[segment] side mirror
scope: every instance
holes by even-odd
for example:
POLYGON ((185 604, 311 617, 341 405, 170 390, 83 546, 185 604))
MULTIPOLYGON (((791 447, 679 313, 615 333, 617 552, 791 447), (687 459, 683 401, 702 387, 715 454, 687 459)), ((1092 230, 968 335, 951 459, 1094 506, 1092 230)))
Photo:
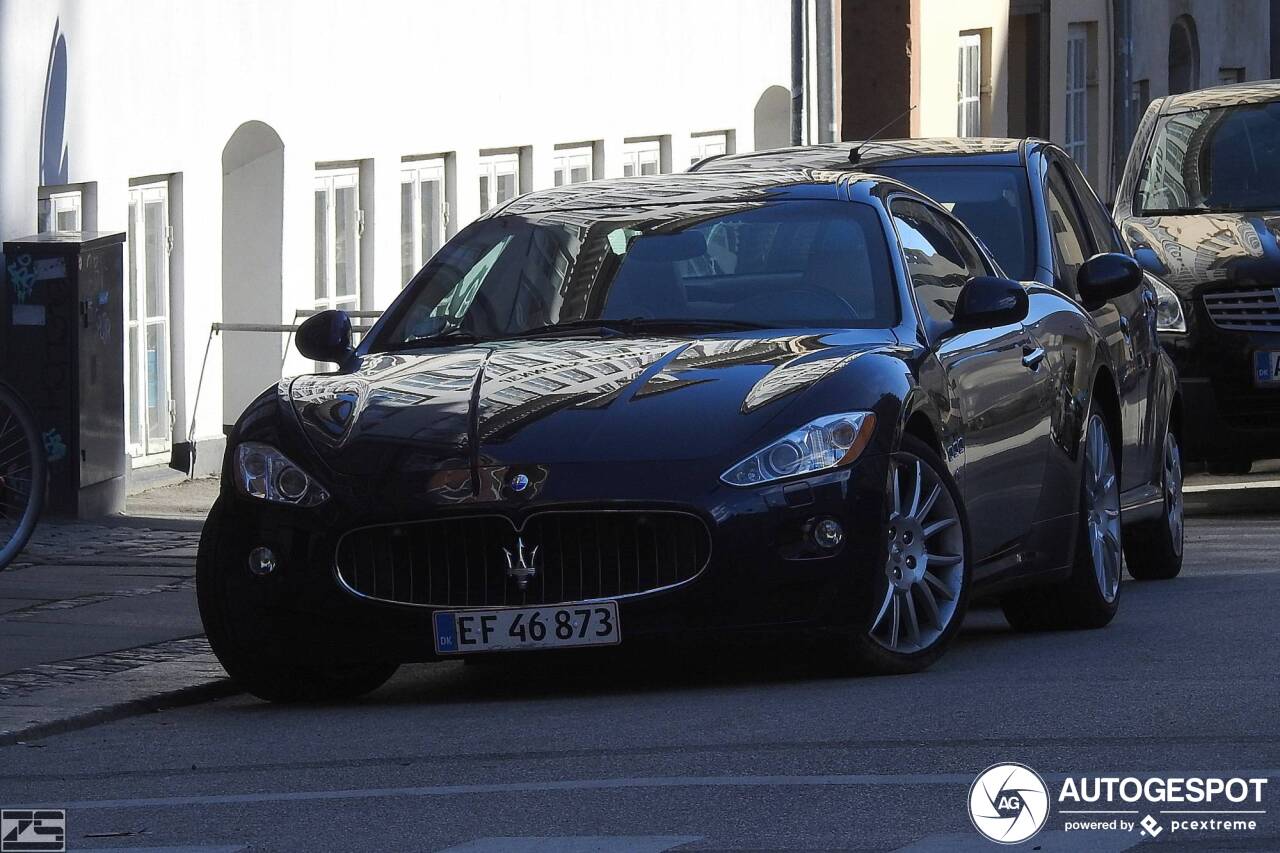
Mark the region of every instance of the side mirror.
POLYGON ((971 278, 961 290, 958 297, 953 321, 957 329, 964 330, 983 328, 990 328, 1022 322, 1028 316, 1029 302, 1025 288, 1018 282, 997 277, 979 276, 971 278))
POLYGON ((339 363, 345 360, 352 351, 352 328, 349 316, 342 310, 326 310, 312 316, 303 322, 299 327, 296 334, 296 347, 303 356, 312 360, 339 363))
POLYGON ((1142 268, 1134 258, 1120 253, 1097 254, 1082 264, 1077 273, 1077 286, 1083 305, 1091 310, 1099 307, 1109 300, 1132 292, 1143 282, 1142 268))

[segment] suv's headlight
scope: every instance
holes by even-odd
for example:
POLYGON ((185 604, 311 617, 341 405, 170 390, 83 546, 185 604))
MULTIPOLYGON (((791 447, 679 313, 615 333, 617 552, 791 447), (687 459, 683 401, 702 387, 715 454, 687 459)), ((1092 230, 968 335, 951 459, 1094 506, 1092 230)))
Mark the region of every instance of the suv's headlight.
POLYGON ((1157 299, 1156 311, 1158 332, 1170 332, 1185 333, 1187 330, 1185 317, 1181 301, 1175 292, 1157 279, 1148 278, 1155 291, 1157 299))
POLYGON ((243 442, 236 447, 234 466, 237 487, 241 493, 256 498, 278 503, 307 507, 318 505, 329 498, 328 492, 298 466, 272 446, 257 442, 243 442))
POLYGON ((876 418, 871 412, 853 412, 825 416, 798 428, 733 466, 721 475, 721 481, 733 486, 749 486, 836 467, 854 461, 867 445, 874 430, 876 418))

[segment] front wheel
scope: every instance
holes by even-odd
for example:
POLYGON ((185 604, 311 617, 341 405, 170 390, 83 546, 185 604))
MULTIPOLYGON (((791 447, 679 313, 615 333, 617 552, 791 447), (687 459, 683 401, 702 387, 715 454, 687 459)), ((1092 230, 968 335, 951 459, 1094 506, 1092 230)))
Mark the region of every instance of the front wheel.
POLYGON ((26 545, 32 534, 43 506, 46 483, 46 454, 34 416, 22 400, 6 385, 0 383, 0 569, 7 567, 26 545))
POLYGON ((1066 581, 1056 585, 1031 588, 1004 595, 1000 602, 1007 620, 1017 630, 1030 631, 1104 627, 1117 612, 1123 563, 1122 531, 1120 513, 1119 482, 1113 446, 1105 419, 1096 410, 1086 420, 1081 467, 1078 532, 1072 571, 1066 581))
POLYGON ((1163 511, 1160 517, 1134 525, 1125 532, 1125 555, 1130 576, 1138 580, 1156 580, 1171 579, 1179 574, 1183 564, 1184 530, 1183 478, 1181 454, 1177 439, 1173 432, 1168 432, 1165 438, 1163 456, 1161 485, 1163 496, 1163 511))
POLYGON ((944 653, 961 626, 967 605, 970 583, 970 550, 968 525, 958 488, 941 459, 926 443, 904 434, 900 450, 892 455, 886 487, 887 519, 884 533, 886 546, 884 565, 862 587, 866 599, 860 605, 866 616, 852 629, 847 646, 848 661, 855 670, 869 674, 903 674, 926 669, 944 653))

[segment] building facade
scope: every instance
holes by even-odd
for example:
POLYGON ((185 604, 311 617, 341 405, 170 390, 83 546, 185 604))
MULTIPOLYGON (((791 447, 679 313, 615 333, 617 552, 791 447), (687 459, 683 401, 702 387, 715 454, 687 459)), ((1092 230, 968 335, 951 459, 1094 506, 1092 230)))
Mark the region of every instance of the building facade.
POLYGON ((1055 141, 1071 154, 1103 197, 1109 197, 1138 119, 1152 98, 1232 82, 1270 77, 1272 0, 894 0, 844 0, 840 13, 841 139, 860 139, 886 125, 886 136, 1037 136, 1055 141))
POLYGON ((126 429, 134 466, 168 463, 175 448, 200 443, 199 467, 216 466, 220 436, 249 400, 284 374, 304 372, 312 366, 290 351, 286 333, 210 332, 212 323, 290 324, 304 312, 332 306, 371 312, 383 308, 439 245, 480 213, 523 191, 595 178, 670 172, 708 155, 787 144, 790 118, 790 5, 784 0, 653 0, 640 6, 620 0, 470 0, 466 3, 312 0, 177 2, 165 0, 3 0, 0 4, 0 239, 13 240, 40 230, 126 231, 126 429))

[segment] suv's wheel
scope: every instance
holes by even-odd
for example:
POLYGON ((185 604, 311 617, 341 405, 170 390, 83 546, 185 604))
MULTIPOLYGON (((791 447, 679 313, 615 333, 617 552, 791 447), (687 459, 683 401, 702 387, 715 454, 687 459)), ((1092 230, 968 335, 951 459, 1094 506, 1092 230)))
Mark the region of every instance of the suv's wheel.
POLYGON ((397 671, 398 663, 382 662, 337 666, 309 656, 287 636, 282 636, 268 610, 262 606, 260 585, 268 580, 251 576, 246 561, 228 560, 215 505, 202 532, 197 561, 197 599, 202 621, 213 652, 236 684, 257 697, 274 702, 317 701, 347 699, 365 694, 384 684, 397 671))
POLYGON ((1024 631, 1103 627, 1111 621, 1117 611, 1123 563, 1122 534, 1120 516, 1119 486, 1114 451, 1105 419, 1094 410, 1086 421, 1083 443, 1079 523, 1073 570, 1067 580, 1059 584, 1031 588, 1007 594, 1001 598, 1001 605, 1007 619, 1016 629, 1024 631))
POLYGON ((888 513, 885 535, 888 544, 884 569, 873 573, 864 586, 865 617, 852 630, 846 647, 848 660, 855 670, 872 674, 898 674, 922 671, 942 655, 959 629, 966 610, 970 585, 970 552, 969 529, 958 488, 944 463, 926 443, 904 434, 900 450, 891 457, 889 475, 886 485, 888 513))
POLYGON ((1169 579, 1178 575, 1182 567, 1184 538, 1183 470, 1180 450, 1176 436, 1170 430, 1165 438, 1162 471, 1163 512, 1159 518, 1133 525, 1125 531, 1125 556, 1130 575, 1137 580, 1169 579))

